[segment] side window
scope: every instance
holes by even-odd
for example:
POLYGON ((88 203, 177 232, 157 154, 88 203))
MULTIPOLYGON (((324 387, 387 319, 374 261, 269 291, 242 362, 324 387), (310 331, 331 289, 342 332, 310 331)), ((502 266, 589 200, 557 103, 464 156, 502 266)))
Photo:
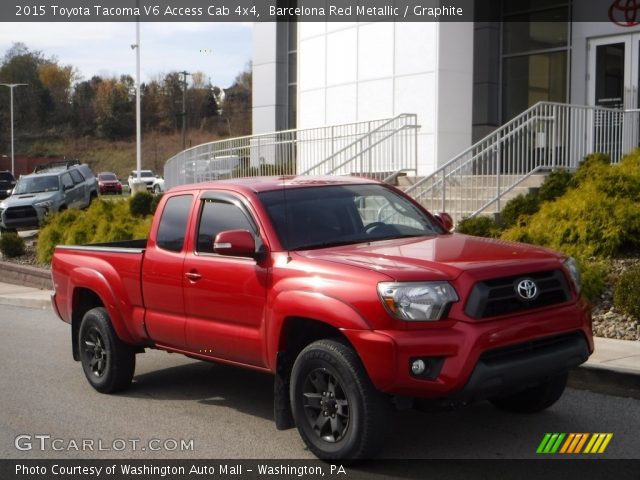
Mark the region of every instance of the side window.
POLYGON ((170 198, 167 202, 162 213, 156 240, 157 247, 176 252, 181 251, 183 247, 192 199, 192 195, 181 195, 170 198))
POLYGON ((78 184, 82 183, 84 180, 83 176, 82 176, 78 170, 70 170, 69 172, 73 180, 73 183, 77 185, 78 184))
POLYGON ((64 173, 61 178, 63 189, 67 189, 68 188, 73 187, 74 184, 71 175, 68 173, 64 173))
POLYGON ((255 232, 255 228, 243 210, 234 204, 213 200, 205 200, 202 205, 201 214, 199 223, 196 249, 198 252, 213 253, 213 243, 217 234, 223 231, 234 230, 247 230, 251 232, 255 232))

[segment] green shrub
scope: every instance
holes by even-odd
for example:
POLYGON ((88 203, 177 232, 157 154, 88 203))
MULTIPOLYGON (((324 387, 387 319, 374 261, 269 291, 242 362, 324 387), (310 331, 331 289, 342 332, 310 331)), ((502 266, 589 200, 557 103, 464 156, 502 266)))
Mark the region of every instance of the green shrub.
POLYGON ((14 258, 23 255, 25 252, 25 243, 22 237, 21 237, 15 232, 4 232, 0 237, 0 252, 2 252, 3 256, 7 258, 14 258))
POLYGON ((618 279, 615 285, 614 292, 614 305, 627 314, 640 319, 640 266, 636 266, 623 273, 618 279))
POLYGON ((537 194, 533 193, 529 193, 527 194, 521 194, 507 202, 500 214, 501 223, 506 227, 511 227, 518 224, 522 217, 529 216, 537 212, 539 208, 540 204, 537 194))
POLYGON ((509 240, 524 241, 553 248, 580 258, 607 258, 640 246, 640 207, 637 200, 640 196, 640 152, 636 151, 624 158, 619 165, 608 165, 608 157, 600 155, 593 155, 587 158, 580 167, 571 181, 573 188, 569 188, 564 195, 551 202, 543 202, 538 212, 528 218, 526 224, 510 228, 503 233, 502 238, 509 240), (580 181, 575 181, 576 175, 580 181))
POLYGON ((153 195, 153 197, 150 208, 151 212, 149 213, 154 214, 157 209, 159 203, 163 196, 163 194, 159 194, 157 195, 153 195))
POLYGON ((130 213, 134 216, 143 217, 151 214, 152 212, 153 195, 147 191, 143 191, 137 193, 131 198, 129 206, 130 206, 130 213))
POLYGON ((577 187, 585 182, 597 177, 611 165, 611 160, 608 155, 601 153, 595 153, 585 157, 579 165, 575 173, 572 177, 570 184, 573 187, 577 187))
POLYGON ((570 184, 572 178, 572 174, 565 170, 554 170, 546 177, 538 192, 538 198, 540 202, 552 201, 565 194, 570 184))
POLYGON ((500 227, 493 218, 486 216, 475 216, 477 217, 464 218, 459 222, 456 228, 456 232, 471 235, 483 237, 494 238, 498 237, 500 234, 500 227))
POLYGON ((581 270, 582 290, 582 294, 589 300, 594 301, 599 298, 603 291, 606 283, 609 272, 609 268, 608 264, 602 261, 579 261, 581 270))
POLYGON ((63 244, 73 245, 98 243, 145 238, 148 234, 152 217, 148 216, 142 217, 132 215, 130 211, 130 200, 111 199, 107 200, 99 199, 94 201, 90 207, 83 211, 74 209, 70 209, 51 216, 46 225, 40 230, 36 250, 38 261, 42 263, 49 263, 56 245, 63 244))

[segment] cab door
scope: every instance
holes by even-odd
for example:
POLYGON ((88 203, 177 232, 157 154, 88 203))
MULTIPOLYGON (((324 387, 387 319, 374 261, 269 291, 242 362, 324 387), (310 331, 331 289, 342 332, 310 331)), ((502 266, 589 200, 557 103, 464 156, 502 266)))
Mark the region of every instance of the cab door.
POLYGON ((264 317, 269 269, 255 258, 225 256, 214 253, 213 244, 218 233, 230 230, 247 230, 255 236, 257 245, 261 244, 258 226, 248 207, 239 196, 220 192, 205 192, 199 201, 197 221, 193 245, 186 254, 183 271, 184 275, 184 293, 186 317, 186 337, 189 350, 197 354, 257 366, 265 366, 261 339, 264 335, 264 317))
POLYGON ((181 350, 186 349, 183 269, 186 247, 185 241, 191 216, 194 194, 184 194, 171 196, 164 205, 156 232, 150 236, 143 262, 142 283, 145 311, 145 326, 148 334, 155 343, 181 350))

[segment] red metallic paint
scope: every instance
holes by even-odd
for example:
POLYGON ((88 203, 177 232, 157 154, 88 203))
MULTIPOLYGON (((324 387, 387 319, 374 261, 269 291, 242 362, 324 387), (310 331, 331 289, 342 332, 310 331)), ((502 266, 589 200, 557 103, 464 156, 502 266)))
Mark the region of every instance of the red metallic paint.
POLYGON ((195 357, 275 372, 276 354, 286 345, 282 335, 284 325, 293 318, 312 319, 338 328, 355 348, 375 386, 384 392, 423 397, 447 396, 464 386, 482 351, 573 331, 582 331, 593 351, 589 306, 573 292, 572 299, 562 304, 516 315, 478 320, 467 317, 463 306, 474 283, 484 279, 561 268, 564 255, 539 247, 446 233, 429 238, 394 240, 285 253, 256 193, 263 191, 324 185, 378 183, 370 180, 345 177, 315 178, 286 177, 232 180, 178 187, 164 195, 157 210, 161 213, 169 197, 186 194, 194 196, 184 247, 179 253, 160 249, 155 242, 160 215, 155 215, 145 253, 108 252, 105 248, 91 250, 57 249, 51 266, 56 291, 51 300, 63 321, 71 322, 74 291, 83 287, 96 293, 107 308, 119 336, 129 344, 150 345, 195 357), (256 221, 265 254, 257 259, 195 253, 195 236, 201 195, 213 191, 230 193, 242 201, 256 221), (379 281, 423 281, 444 280, 451 282, 461 300, 452 305, 448 318, 435 322, 406 322, 390 317, 376 294, 379 281), (440 377, 435 381, 419 380, 409 375, 409 358, 417 356, 442 356, 446 358, 440 377))

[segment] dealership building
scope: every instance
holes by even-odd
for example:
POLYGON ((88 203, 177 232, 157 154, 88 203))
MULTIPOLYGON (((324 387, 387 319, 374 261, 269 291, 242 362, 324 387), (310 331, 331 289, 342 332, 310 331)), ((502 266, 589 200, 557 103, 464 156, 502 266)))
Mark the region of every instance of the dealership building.
POLYGON ((640 13, 634 3, 618 0, 505 0, 492 3, 491 21, 459 22, 332 22, 255 23, 254 28, 253 90, 253 134, 292 129, 307 129, 390 118, 403 113, 415 114, 418 126, 416 143, 418 175, 429 174, 461 152, 540 101, 633 110, 639 108, 640 58, 640 13))

